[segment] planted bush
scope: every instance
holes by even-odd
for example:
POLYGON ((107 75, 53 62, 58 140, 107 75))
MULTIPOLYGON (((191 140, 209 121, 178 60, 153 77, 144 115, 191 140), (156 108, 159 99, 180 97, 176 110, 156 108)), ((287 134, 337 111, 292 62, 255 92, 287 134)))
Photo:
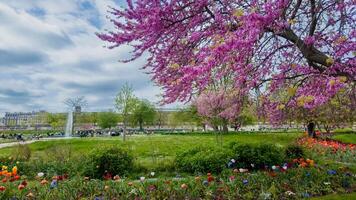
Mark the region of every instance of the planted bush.
POLYGON ((197 172, 205 173, 209 172, 216 173, 220 173, 226 166, 227 161, 231 158, 231 154, 228 150, 220 148, 213 147, 201 146, 202 147, 197 147, 177 154, 175 162, 177 169, 183 172, 194 173, 199 173, 197 172))
POLYGON ((126 175, 133 170, 133 157, 125 150, 121 149, 117 147, 111 147, 109 148, 96 149, 89 154, 86 164, 84 168, 84 175, 94 178, 109 178, 112 176, 119 175, 121 176, 126 175))
POLYGON ((305 154, 303 148, 300 146, 296 145, 292 144, 294 145, 290 145, 286 147, 285 152, 286 158, 289 159, 301 158, 305 157, 305 154))
POLYGON ((266 144, 255 146, 256 145, 244 144, 242 145, 236 145, 232 147, 234 154, 235 152, 236 167, 249 168, 263 168, 266 166, 278 165, 282 163, 284 159, 283 150, 283 149, 274 145, 270 144, 266 144))

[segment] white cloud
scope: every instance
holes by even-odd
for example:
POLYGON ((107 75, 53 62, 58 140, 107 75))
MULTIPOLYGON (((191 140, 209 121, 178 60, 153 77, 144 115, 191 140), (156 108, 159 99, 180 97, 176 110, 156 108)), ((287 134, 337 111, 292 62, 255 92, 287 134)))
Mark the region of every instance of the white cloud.
POLYGON ((84 95, 88 99, 90 110, 101 110, 113 107, 112 102, 119 88, 126 82, 133 84, 137 96, 157 102, 160 89, 151 82, 149 76, 140 70, 145 62, 145 57, 134 62, 125 64, 117 62, 121 58, 129 58, 130 47, 123 47, 113 50, 103 48, 104 44, 94 34, 112 26, 106 18, 108 6, 118 6, 112 0, 92 0, 83 7, 84 0, 58 0, 54 1, 32 0, 18 0, 14 1, 0 0, 0 49, 0 53, 8 55, 6 61, 0 63, 0 102, 0 113, 7 111, 30 111, 34 109, 45 109, 51 111, 65 111, 63 102, 66 98, 84 95))

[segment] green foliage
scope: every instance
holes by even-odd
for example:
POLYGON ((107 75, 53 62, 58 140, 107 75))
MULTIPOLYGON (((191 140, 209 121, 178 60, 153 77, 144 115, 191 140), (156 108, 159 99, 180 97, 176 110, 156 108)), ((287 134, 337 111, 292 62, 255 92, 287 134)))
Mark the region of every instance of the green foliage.
POLYGON ((203 126, 202 119, 199 115, 198 115, 196 106, 190 105, 192 106, 186 107, 188 108, 179 109, 178 111, 170 112, 167 117, 168 119, 168 125, 175 128, 175 127, 179 126, 186 125, 203 126))
POLYGON ((101 128, 105 129, 107 128, 111 128, 116 126, 118 122, 118 115, 112 112, 103 112, 105 113, 100 113, 98 119, 98 124, 101 128))
POLYGON ((31 151, 28 145, 24 144, 21 144, 17 145, 12 155, 12 158, 15 160, 28 161, 31 157, 31 151))
POLYGON ((124 128, 123 135, 123 141, 125 141, 126 135, 126 127, 129 121, 129 118, 133 111, 137 103, 137 99, 133 93, 133 90, 131 86, 127 83, 125 83, 125 85, 121 88, 116 97, 114 102, 116 110, 121 114, 123 121, 123 130, 124 128))
POLYGON ((84 167, 84 175, 89 176, 93 178, 103 178, 105 173, 110 173, 112 176, 117 175, 123 176, 128 174, 133 168, 133 157, 126 151, 122 149, 115 147, 105 147, 107 148, 95 149, 88 155, 87 161, 84 167))
POLYGON ((131 123, 134 125, 139 125, 141 131, 142 129, 143 131, 143 125, 146 124, 152 124, 154 121, 156 113, 155 107, 147 100, 137 100, 136 104, 134 105, 133 112, 131 118, 131 123))
POLYGON ((235 155, 235 159, 237 160, 238 166, 239 167, 247 168, 251 168, 251 163, 252 165, 253 163, 256 168, 263 168, 266 166, 278 165, 282 164, 282 163, 284 159, 283 149, 274 145, 270 144, 253 145, 249 144, 237 144, 231 147, 235 155))
POLYGON ((300 146, 293 144, 292 145, 288 145, 285 150, 285 154, 287 159, 293 159, 300 158, 304 158, 305 154, 303 148, 300 146))
POLYGON ((237 116, 232 124, 234 126, 237 128, 243 126, 249 125, 253 125, 257 120, 256 117, 253 112, 251 107, 247 107, 246 104, 243 108, 241 113, 237 116))
POLYGON ((52 133, 55 133, 59 131, 55 130, 1 130, 0 133, 1 134, 7 135, 12 134, 16 134, 20 133, 26 136, 27 135, 44 135, 52 133))
POLYGON ((204 173, 210 172, 215 173, 219 173, 225 168, 226 164, 231 157, 231 153, 228 150, 214 147, 205 146, 202 146, 187 150, 181 153, 178 153, 175 161, 177 169, 184 172, 195 173, 199 172, 204 173))
POLYGON ((99 114, 101 113, 93 112, 82 113, 84 112, 80 113, 78 113, 75 115, 75 119, 76 123, 89 123, 96 124, 98 122, 99 114))
POLYGON ((46 118, 45 118, 47 123, 54 129, 60 129, 64 128, 64 126, 66 122, 66 116, 63 114, 57 114, 51 113, 47 113, 46 118))
POLYGON ((84 166, 82 163, 84 163, 84 159, 78 158, 74 160, 74 159, 67 162, 61 162, 51 158, 46 160, 44 159, 34 159, 26 162, 22 162, 20 161, 17 165, 20 170, 20 175, 25 175, 30 178, 34 178, 39 172, 43 172, 44 173, 46 177, 50 178, 54 176, 59 175, 67 174, 72 177, 75 176, 79 175, 81 171, 84 166))
POLYGON ((124 122, 125 124, 127 121, 130 113, 131 114, 137 103, 137 98, 134 96, 132 87, 127 83, 120 89, 120 90, 117 95, 115 101, 115 106, 119 113, 120 112, 122 114, 124 122))

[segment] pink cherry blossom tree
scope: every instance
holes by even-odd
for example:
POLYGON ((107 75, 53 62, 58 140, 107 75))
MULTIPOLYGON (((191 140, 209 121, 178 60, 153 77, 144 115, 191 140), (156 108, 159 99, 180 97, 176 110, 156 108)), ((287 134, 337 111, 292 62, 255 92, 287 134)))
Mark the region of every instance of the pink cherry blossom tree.
POLYGON ((242 105, 243 99, 235 92, 229 92, 222 90, 217 91, 206 91, 199 95, 194 102, 195 107, 196 106, 198 114, 202 117, 206 124, 210 125, 215 131, 219 131, 219 127, 223 132, 228 132, 228 124, 236 119, 239 115, 242 109, 242 105))
POLYGON ((110 12, 115 29, 98 35, 101 39, 110 43, 109 48, 115 48, 126 44, 133 47, 132 57, 124 62, 135 60, 147 52, 148 58, 145 67, 149 69, 152 74, 153 80, 164 88, 165 92, 164 97, 166 103, 191 100, 192 95, 201 93, 209 87, 215 80, 219 80, 228 75, 233 77, 233 87, 239 90, 240 94, 247 94, 253 89, 260 88, 264 97, 263 105, 267 108, 271 120, 277 121, 285 107, 302 106, 308 109, 324 104, 340 90, 356 83, 356 45, 355 0, 195 0, 139 0, 133 1, 127 0, 127 8, 118 9, 112 8, 110 12), (288 95, 284 101, 274 98, 274 94, 282 91, 288 91, 288 95))

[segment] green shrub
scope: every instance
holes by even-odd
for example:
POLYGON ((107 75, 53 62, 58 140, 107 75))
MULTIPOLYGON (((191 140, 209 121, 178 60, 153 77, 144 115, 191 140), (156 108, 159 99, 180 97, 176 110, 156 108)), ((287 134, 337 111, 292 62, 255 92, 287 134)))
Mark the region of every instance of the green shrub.
POLYGON ((292 144, 294 145, 290 145, 286 147, 285 151, 285 155, 287 159, 290 159, 301 158, 305 157, 305 154, 303 148, 297 145, 292 144))
POLYGON ((219 173, 226 167, 226 163, 228 162, 232 154, 228 150, 220 148, 203 146, 200 146, 177 154, 175 162, 176 166, 179 171, 191 173, 199 173, 197 172, 205 173, 210 172, 215 173, 219 173))
POLYGON ((84 167, 84 172, 83 172, 85 176, 89 176, 92 178, 102 178, 107 172, 113 176, 118 175, 122 176, 127 174, 132 171, 133 167, 133 157, 125 150, 115 147, 110 147, 108 148, 96 149, 91 152, 88 156, 87 161, 84 167))
POLYGON ((254 145, 246 144, 242 144, 244 145, 237 145, 232 147, 233 151, 235 154, 235 159, 237 162, 237 166, 235 167, 252 168, 251 164, 253 164, 255 168, 263 168, 266 166, 278 165, 282 163, 284 158, 283 151, 283 149, 271 144, 264 144, 256 146, 254 145))

